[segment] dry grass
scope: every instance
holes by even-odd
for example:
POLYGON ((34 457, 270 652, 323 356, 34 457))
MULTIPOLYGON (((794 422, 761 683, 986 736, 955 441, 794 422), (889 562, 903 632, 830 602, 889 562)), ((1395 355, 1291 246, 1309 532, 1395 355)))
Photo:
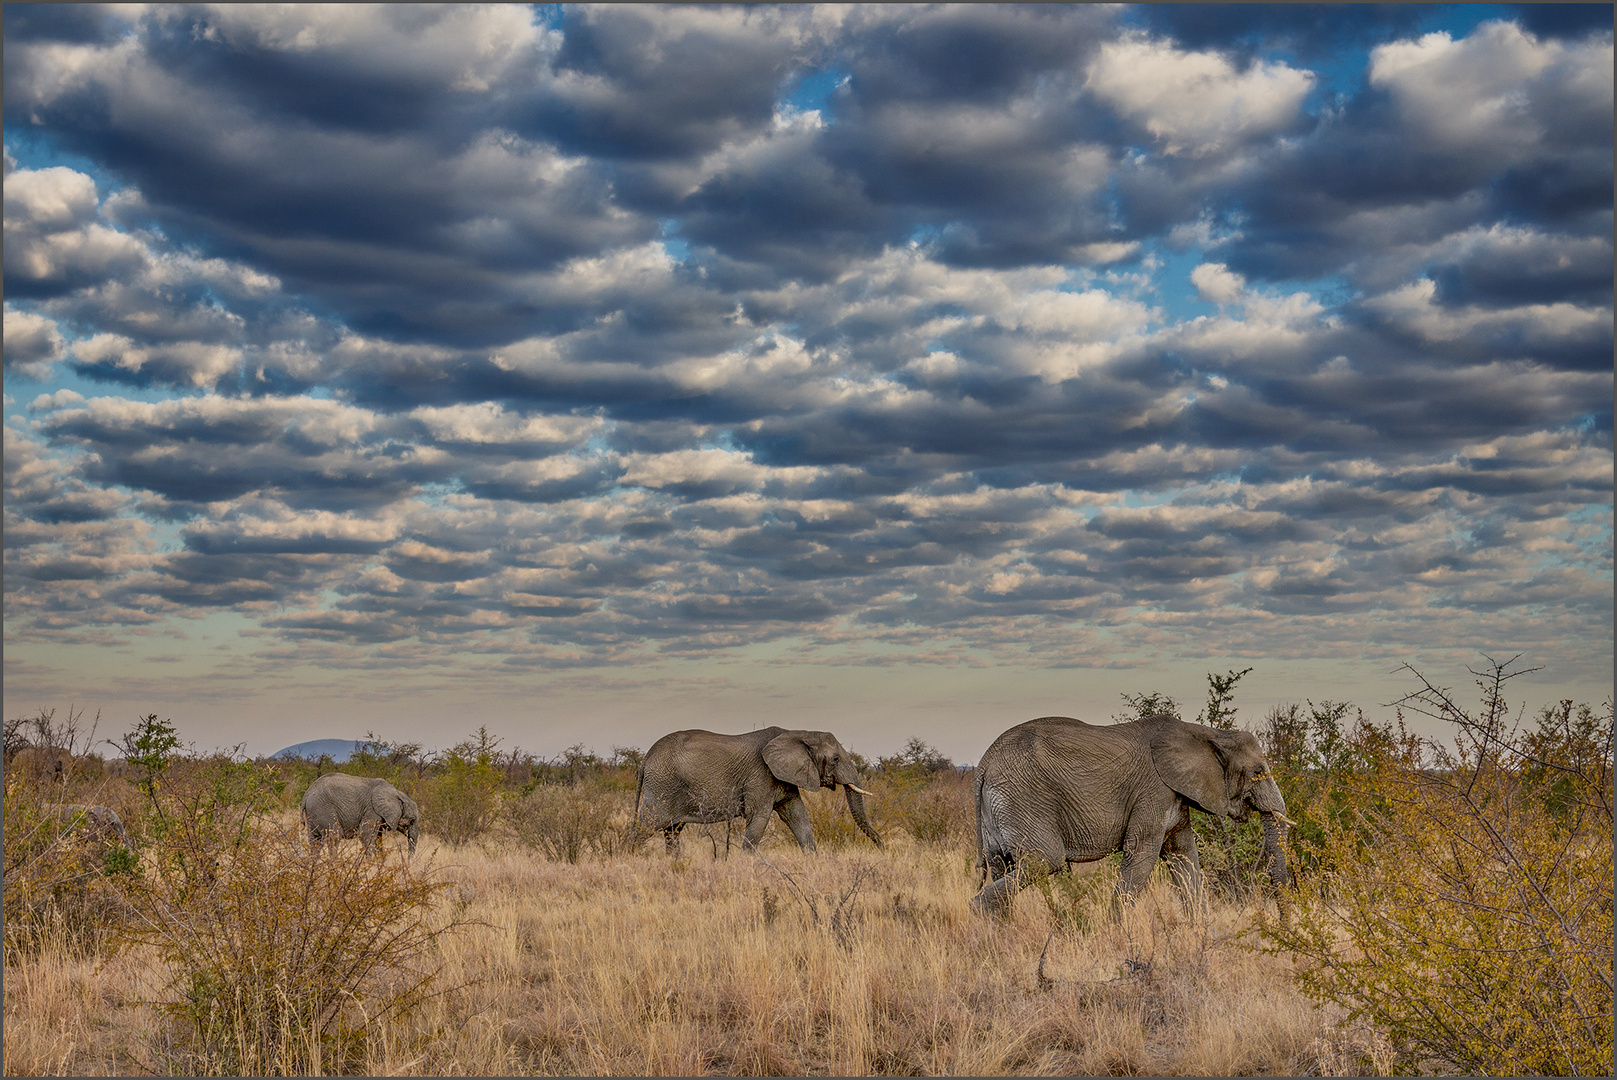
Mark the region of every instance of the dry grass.
MULTIPOLYGON (((1033 890, 1023 894, 1008 924, 986 924, 967 911, 977 881, 969 848, 893 836, 885 850, 849 845, 807 857, 786 844, 777 824, 759 858, 706 842, 689 829, 684 857, 671 861, 656 847, 572 864, 544 859, 514 841, 443 848, 425 839, 415 867, 448 880, 443 911, 473 924, 435 942, 439 986, 460 987, 428 1001, 407 1018, 383 1020, 368 1029, 364 1071, 374 1074, 967 1074, 1044 1073, 1209 1075, 1365 1072, 1384 1066, 1369 1035, 1343 1031, 1293 989, 1287 962, 1246 948, 1241 933, 1257 919, 1253 909, 1218 904, 1202 922, 1188 917, 1165 882, 1156 882, 1124 920, 1090 919, 1090 929, 1051 936, 1051 912, 1033 890)), ((150 1006, 166 982, 156 954, 144 947, 93 963, 55 952, 9 957, 4 985, 4 1062, 7 1075, 154 1071, 162 1061, 167 1018, 150 1006)))

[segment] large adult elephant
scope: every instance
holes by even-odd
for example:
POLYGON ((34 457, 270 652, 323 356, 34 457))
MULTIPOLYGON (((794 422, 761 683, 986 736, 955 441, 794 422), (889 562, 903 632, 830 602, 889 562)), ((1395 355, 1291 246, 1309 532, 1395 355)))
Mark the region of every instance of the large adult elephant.
POLYGON ((1053 870, 1123 852, 1117 899, 1131 898, 1145 886, 1160 856, 1170 859, 1172 874, 1188 900, 1199 896, 1201 881, 1196 843, 1188 812, 1193 809, 1243 822, 1253 809, 1262 817, 1270 876, 1277 885, 1287 877, 1279 823, 1287 823, 1284 801, 1254 737, 1248 732, 1217 729, 1159 715, 1127 723, 1098 727, 1067 717, 1046 717, 1027 721, 1001 734, 986 751, 976 773, 975 796, 980 866, 987 882, 971 903, 980 914, 1004 914, 1026 879, 1018 863, 1033 855, 1053 870))
POLYGON ((742 848, 752 851, 761 840, 771 811, 779 815, 803 850, 817 850, 801 791, 843 788, 848 808, 859 828, 879 847, 883 842, 868 820, 862 797, 868 793, 856 785, 857 770, 851 756, 831 732, 770 728, 730 736, 701 730, 676 731, 661 738, 647 751, 639 772, 635 815, 636 827, 647 832, 662 830, 669 853, 678 852, 678 834, 686 823, 716 823, 742 816, 746 821, 742 848))
POLYGON ((302 798, 302 810, 312 844, 323 838, 351 838, 358 835, 367 853, 374 849, 383 828, 406 834, 409 852, 413 855, 419 834, 419 809, 413 800, 386 780, 329 772, 317 778, 302 798))

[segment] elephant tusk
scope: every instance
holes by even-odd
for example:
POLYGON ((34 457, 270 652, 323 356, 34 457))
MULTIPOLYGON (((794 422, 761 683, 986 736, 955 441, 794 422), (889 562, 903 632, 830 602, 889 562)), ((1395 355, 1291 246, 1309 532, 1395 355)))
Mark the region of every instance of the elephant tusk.
POLYGON ((873 793, 861 788, 854 784, 849 783, 844 785, 847 788, 862 795, 873 796, 873 793))
POLYGON ((1297 823, 1282 813, 1273 811, 1269 811, 1273 816, 1288 826, 1292 827, 1296 827, 1297 823))

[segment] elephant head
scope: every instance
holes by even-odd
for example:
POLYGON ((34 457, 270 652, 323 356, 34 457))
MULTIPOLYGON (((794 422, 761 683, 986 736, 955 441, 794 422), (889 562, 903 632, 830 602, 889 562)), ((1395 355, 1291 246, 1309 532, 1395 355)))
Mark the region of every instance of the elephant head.
POLYGON ((807 791, 817 791, 824 787, 834 791, 842 785, 849 810, 859 828, 880 847, 883 841, 868 820, 862 797, 870 793, 857 786, 858 773, 852 757, 831 733, 816 731, 789 731, 770 740, 763 748, 763 758, 771 773, 780 781, 807 791))
POLYGON ((1165 718, 1151 742, 1151 760, 1160 779, 1173 790, 1208 813, 1243 822, 1254 809, 1262 819, 1271 879, 1278 885, 1288 878, 1279 822, 1290 825, 1283 798, 1254 736, 1247 732, 1215 729, 1165 718))
POLYGON ((408 841, 408 852, 413 855, 419 835, 419 809, 411 798, 389 784, 378 784, 372 792, 372 806, 389 830, 406 834, 408 841))

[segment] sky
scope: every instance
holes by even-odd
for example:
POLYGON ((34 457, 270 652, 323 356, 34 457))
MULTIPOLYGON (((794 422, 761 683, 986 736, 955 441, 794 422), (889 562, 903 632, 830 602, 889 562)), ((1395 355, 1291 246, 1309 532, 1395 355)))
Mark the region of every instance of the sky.
POLYGON ((266 753, 306 739, 365 735, 446 747, 480 725, 533 753, 646 745, 674 728, 820 727, 871 756, 916 737, 969 762, 1005 727, 1043 714, 1107 721, 1129 693, 1168 692, 1195 715, 1210 673, 1251 668, 1235 698, 1247 723, 1281 702, 1353 701, 1380 722, 1420 672, 1476 701, 1467 667, 1517 655, 1540 671, 1510 684, 1520 707, 1606 699, 1612 689, 1613 55, 1611 5, 604 7, 600 6, 4 5, 4 710, 86 709, 108 737, 157 712, 196 745, 266 753))

